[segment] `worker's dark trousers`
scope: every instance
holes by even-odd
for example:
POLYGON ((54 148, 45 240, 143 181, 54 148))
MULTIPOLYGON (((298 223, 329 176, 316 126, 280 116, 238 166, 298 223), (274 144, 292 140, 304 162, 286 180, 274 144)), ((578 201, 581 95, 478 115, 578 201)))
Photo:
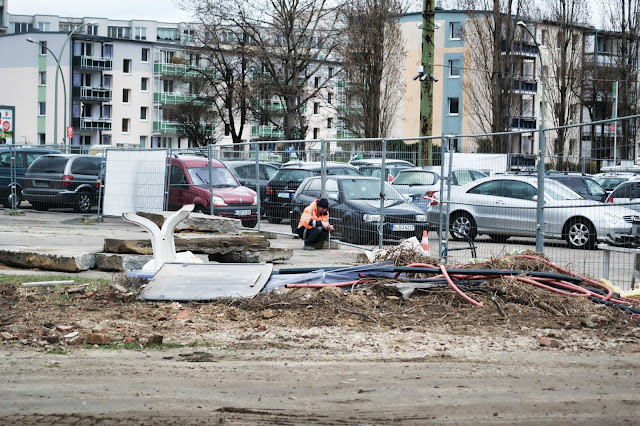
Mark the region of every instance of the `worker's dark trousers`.
POLYGON ((316 227, 309 229, 301 227, 296 230, 298 234, 304 241, 304 245, 314 245, 320 242, 328 240, 329 236, 329 232, 325 230, 320 227, 316 227))

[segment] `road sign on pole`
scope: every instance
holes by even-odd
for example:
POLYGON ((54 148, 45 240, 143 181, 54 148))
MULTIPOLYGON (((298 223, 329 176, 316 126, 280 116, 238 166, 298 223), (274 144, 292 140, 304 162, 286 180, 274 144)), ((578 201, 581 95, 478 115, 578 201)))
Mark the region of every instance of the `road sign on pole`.
POLYGON ((67 138, 73 138, 74 132, 74 128, 72 126, 68 126, 66 130, 66 134, 67 138))

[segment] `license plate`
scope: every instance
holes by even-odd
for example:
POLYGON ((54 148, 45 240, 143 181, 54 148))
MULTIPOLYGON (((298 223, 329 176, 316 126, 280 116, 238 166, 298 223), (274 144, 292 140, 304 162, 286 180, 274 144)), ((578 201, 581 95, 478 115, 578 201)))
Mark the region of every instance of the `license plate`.
POLYGON ((419 202, 421 197, 417 195, 413 195, 412 198, 412 202, 416 203, 419 202))
POLYGON ((47 181, 43 181, 35 180, 33 182, 34 187, 49 187, 49 183, 47 181))
POLYGON ((235 216, 246 216, 251 214, 251 210, 235 210, 234 213, 235 216))
POLYGON ((294 194, 286 192, 280 192, 282 193, 278 193, 278 197, 281 198, 292 198, 294 194))
POLYGON ((415 231, 415 225, 413 224, 392 224, 390 225, 391 231, 415 231))

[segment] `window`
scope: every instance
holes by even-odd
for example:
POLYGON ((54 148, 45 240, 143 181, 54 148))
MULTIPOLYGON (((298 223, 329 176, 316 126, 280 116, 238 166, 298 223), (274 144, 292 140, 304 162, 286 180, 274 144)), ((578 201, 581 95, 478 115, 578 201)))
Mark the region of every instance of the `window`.
POLYGON ((123 73, 127 74, 131 74, 131 59, 124 59, 123 62, 123 73))
POLYGON ((46 103, 44 102, 39 102, 38 105, 39 111, 39 115, 42 116, 46 115, 46 103))
POLYGON ((314 80, 314 87, 317 88, 319 87, 319 77, 315 77, 314 80))
POLYGON ((450 39, 453 40, 459 40, 461 37, 461 23, 459 22, 451 22, 450 25, 450 39))
POLYGON ((29 23, 25 23, 15 22, 14 25, 14 33, 24 33, 29 32, 33 30, 33 24, 29 23))
POLYGON ((145 92, 148 91, 148 87, 149 79, 148 77, 142 77, 141 80, 141 91, 145 92))
POLYGON ((454 78, 459 78, 460 74, 460 60, 450 60, 448 61, 449 67, 448 65, 449 71, 449 77, 454 78))
POLYGON ((46 71, 41 71, 43 72, 39 72, 39 85, 46 85, 46 71))
POLYGON ((145 136, 140 136, 139 144, 140 148, 145 148, 146 146, 147 137, 145 136))
POLYGON ((327 96, 327 102, 328 104, 332 104, 332 99, 333 95, 330 91, 327 96))
POLYGON ((157 28, 157 39, 160 41, 175 41, 179 40, 178 31, 177 29, 163 28, 157 28))
POLYGON ((328 118, 327 121, 327 128, 332 128, 333 122, 333 118, 328 118))
POLYGON ((163 80, 163 92, 168 93, 173 93, 174 91, 174 81, 172 80, 163 80))
POLYGON ((145 40, 147 39, 146 34, 146 28, 144 27, 135 27, 135 39, 138 40, 145 40))
POLYGON ((549 39, 549 35, 548 30, 543 29, 541 33, 541 45, 545 46, 548 43, 549 39))
POLYGON ((98 35, 98 25, 88 25, 84 28, 86 28, 86 34, 91 35, 98 35))
POLYGON ((183 32, 183 36, 182 41, 185 42, 193 42, 195 37, 195 33, 194 30, 190 29, 184 29, 183 32))
POLYGON ((39 22, 38 25, 38 31, 45 32, 50 31, 50 23, 48 22, 39 22))
POLYGON ((113 45, 108 44, 104 44, 106 45, 103 45, 102 53, 102 57, 105 58, 109 58, 109 59, 113 58, 113 45))
POLYGON ((111 145, 111 135, 107 135, 103 134, 102 136, 101 143, 103 145, 111 145))
POLYGON ((129 131, 129 121, 131 121, 127 118, 123 118, 122 121, 122 132, 124 133, 128 133, 129 131))
POLYGON ((131 89, 123 89, 123 98, 122 102, 125 103, 129 103, 130 101, 131 89))
POLYGON ((319 102, 318 104, 317 102, 313 104, 313 112, 314 114, 318 114, 319 112, 319 102))
POLYGON ((313 131, 313 139, 318 139, 319 137, 319 128, 314 128, 313 131))
POLYGON ((46 134, 44 133, 38 133, 38 140, 40 145, 45 145, 46 143, 46 134))
POLYGON ((130 29, 129 27, 125 27, 109 26, 108 29, 108 37, 129 39, 130 37, 130 29))
POLYGON ((144 121, 146 121, 148 116, 148 107, 141 107, 140 114, 140 119, 144 121))
POLYGON ((102 87, 105 88, 110 89, 112 86, 112 75, 104 74, 102 80, 102 87))
POLYGON ((225 136, 229 136, 230 134, 230 128, 229 124, 225 124, 225 128, 224 133, 225 136))
POLYGON ((449 115, 458 115, 459 113, 459 98, 448 98, 448 101, 449 115))
POLYGON ((106 104, 102 106, 101 117, 102 118, 107 118, 107 119, 111 118, 111 105, 106 104))
POLYGON ((328 77, 331 78, 333 77, 334 69, 333 67, 329 67, 328 70, 328 77))
POLYGON ((39 41, 38 43, 40 46, 40 55, 46 55, 47 53, 47 41, 39 41))
POLYGON ((148 48, 143 48, 141 52, 141 61, 146 63, 147 62, 149 61, 149 55, 150 49, 148 48))

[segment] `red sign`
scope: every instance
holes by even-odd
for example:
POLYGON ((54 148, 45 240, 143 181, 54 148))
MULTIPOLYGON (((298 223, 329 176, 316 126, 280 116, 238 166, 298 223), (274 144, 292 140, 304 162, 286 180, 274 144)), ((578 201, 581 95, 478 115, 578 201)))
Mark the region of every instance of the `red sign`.
POLYGON ((74 132, 74 128, 68 125, 66 133, 67 138, 73 138, 74 132))
POLYGON ((9 121, 5 121, 2 123, 2 127, 4 131, 9 131, 11 127, 11 123, 9 121))

